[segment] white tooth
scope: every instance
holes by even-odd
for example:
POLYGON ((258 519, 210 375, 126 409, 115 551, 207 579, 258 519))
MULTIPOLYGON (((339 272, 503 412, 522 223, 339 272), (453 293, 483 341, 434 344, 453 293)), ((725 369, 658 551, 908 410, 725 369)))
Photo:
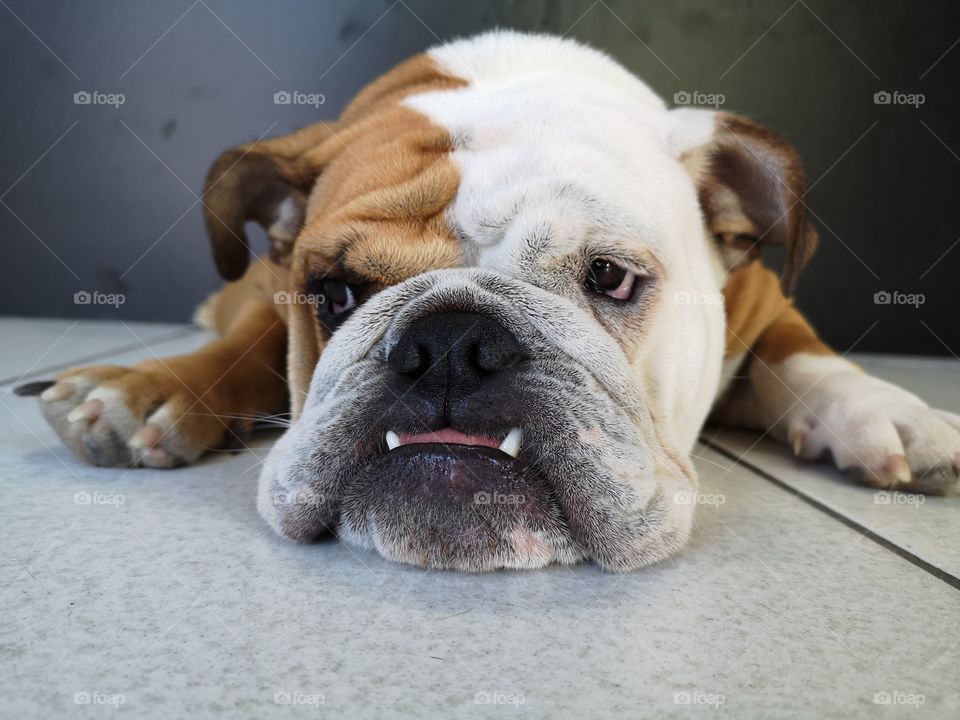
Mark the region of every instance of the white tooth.
POLYGON ((522 429, 518 427, 514 427, 503 440, 499 447, 501 451, 506 453, 515 458, 518 456, 520 450, 522 437, 522 429))
POLYGON ((387 431, 385 437, 387 445, 389 450, 392 450, 400 446, 400 439, 397 433, 393 431, 387 431))

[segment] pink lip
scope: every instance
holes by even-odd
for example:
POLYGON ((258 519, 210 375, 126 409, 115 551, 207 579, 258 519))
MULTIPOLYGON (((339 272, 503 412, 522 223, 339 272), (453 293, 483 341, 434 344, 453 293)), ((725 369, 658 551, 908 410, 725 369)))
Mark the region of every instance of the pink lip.
POLYGON ((437 443, 482 446, 493 448, 499 448, 501 441, 493 438, 484 436, 468 435, 450 428, 446 428, 436 431, 417 434, 399 434, 400 445, 427 443, 437 443))

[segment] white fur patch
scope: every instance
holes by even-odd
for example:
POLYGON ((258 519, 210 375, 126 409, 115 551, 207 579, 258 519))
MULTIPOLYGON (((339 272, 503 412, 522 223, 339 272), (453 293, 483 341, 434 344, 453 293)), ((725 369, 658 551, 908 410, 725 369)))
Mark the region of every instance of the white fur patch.
POLYGON ((674 115, 649 87, 604 54, 565 39, 500 31, 442 46, 429 54, 446 72, 470 81, 467 87, 414 95, 404 102, 449 131, 457 146, 452 156, 462 173, 459 191, 448 212, 449 222, 461 238, 467 263, 503 272, 549 290, 555 290, 553 274, 571 262, 601 255, 655 258, 665 269, 661 303, 650 319, 649 341, 631 357, 637 382, 645 385, 658 404, 653 410, 669 426, 666 431, 682 450, 689 450, 716 394, 722 357, 724 317, 722 303, 689 302, 691 298, 717 298, 723 273, 706 236, 693 180, 678 160, 677 148, 705 129, 700 116, 691 116, 678 132, 672 129, 674 115))

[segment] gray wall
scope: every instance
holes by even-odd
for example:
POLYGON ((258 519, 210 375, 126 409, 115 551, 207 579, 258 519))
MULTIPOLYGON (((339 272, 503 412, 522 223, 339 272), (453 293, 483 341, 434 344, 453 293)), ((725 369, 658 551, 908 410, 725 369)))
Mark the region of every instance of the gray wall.
POLYGON ((0 281, 0 314, 167 320, 186 320, 199 300, 219 284, 207 249, 197 198, 207 166, 221 149, 269 132, 274 135, 334 115, 361 85, 399 60, 443 39, 499 25, 564 33, 607 49, 669 99, 681 91, 723 94, 724 109, 752 116, 789 138, 802 152, 811 181, 822 177, 808 196, 821 236, 821 249, 801 281, 799 301, 829 341, 841 349, 937 354, 960 353, 958 285, 960 217, 954 210, 960 184, 960 46, 950 49, 960 31, 960 3, 946 0, 907 4, 889 1, 830 2, 677 0, 672 2, 509 0, 383 2, 210 0, 157 3, 5 0, 9 10, 0 7, 0 45, 5 71, 0 77, 4 101, 0 139, 0 234, 4 250, 0 281), (324 94, 319 108, 273 104, 273 94, 283 88, 324 94), (883 90, 925 94, 923 106, 875 105, 873 93, 883 90), (74 92, 86 90, 125 95, 120 107, 74 104, 74 92), (874 304, 877 291, 924 294, 921 307, 874 304), (74 304, 76 291, 124 294, 123 306, 74 304))

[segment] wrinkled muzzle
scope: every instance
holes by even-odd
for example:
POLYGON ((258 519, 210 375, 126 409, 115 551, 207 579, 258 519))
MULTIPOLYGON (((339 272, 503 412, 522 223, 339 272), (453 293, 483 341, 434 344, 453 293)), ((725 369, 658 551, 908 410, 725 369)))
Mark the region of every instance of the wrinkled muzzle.
POLYGON ((610 570, 631 570, 659 561, 682 547, 690 530, 692 506, 682 500, 696 484, 691 467, 655 426, 636 373, 616 340, 586 311, 572 301, 507 276, 485 270, 461 269, 428 272, 385 290, 369 300, 331 337, 315 370, 302 414, 269 453, 260 481, 258 509, 274 529, 287 538, 306 542, 332 531, 343 541, 376 550, 388 559, 430 567, 472 571, 533 567, 591 559, 610 570))

